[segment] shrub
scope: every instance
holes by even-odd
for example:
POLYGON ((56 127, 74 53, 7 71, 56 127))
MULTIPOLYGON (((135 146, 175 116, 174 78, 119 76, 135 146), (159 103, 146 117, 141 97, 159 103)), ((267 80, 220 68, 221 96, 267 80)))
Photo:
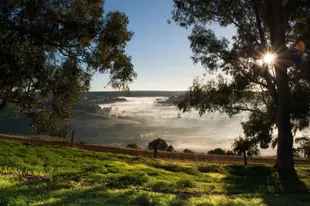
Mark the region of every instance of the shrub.
POLYGON ((138 149, 138 145, 136 144, 127 144, 126 148, 127 146, 127 148, 138 149))
POLYGON ((229 150, 226 152, 226 155, 230 156, 234 156, 235 155, 234 152, 233 152, 229 150))
POLYGON ((226 155, 226 153, 223 149, 219 148, 216 148, 216 149, 208 151, 208 154, 219 155, 226 155))
POLYGON ((187 153, 194 154, 194 152, 189 149, 184 149, 184 151, 182 152, 187 153))
POLYGON ((175 150, 171 144, 167 149, 167 151, 171 152, 175 151, 175 150))

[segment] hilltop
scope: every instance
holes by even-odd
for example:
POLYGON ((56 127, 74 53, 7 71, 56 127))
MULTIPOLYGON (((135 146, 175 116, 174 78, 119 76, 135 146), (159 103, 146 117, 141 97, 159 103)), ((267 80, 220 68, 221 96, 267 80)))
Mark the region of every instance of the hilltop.
POLYGON ((284 205, 307 205, 310 200, 310 196, 307 191, 310 186, 310 165, 300 165, 296 168, 298 176, 284 179, 269 165, 251 166, 246 167, 232 164, 218 164, 196 161, 158 160, 142 157, 136 157, 118 154, 94 152, 58 146, 36 145, 14 141, 0 140, 0 205, 284 205))

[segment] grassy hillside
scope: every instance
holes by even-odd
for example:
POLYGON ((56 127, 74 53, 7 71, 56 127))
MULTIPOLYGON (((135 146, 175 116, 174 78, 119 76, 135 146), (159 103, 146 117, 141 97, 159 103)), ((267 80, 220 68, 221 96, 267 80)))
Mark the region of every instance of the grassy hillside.
POLYGON ((199 162, 173 162, 121 155, 91 152, 61 147, 53 147, 38 145, 31 145, 12 141, 0 140, 0 205, 93 205, 226 205, 309 205, 310 199, 308 192, 310 185, 310 165, 297 166, 297 176, 285 177, 279 176, 271 166, 254 166, 244 167, 240 165, 218 165, 199 162))

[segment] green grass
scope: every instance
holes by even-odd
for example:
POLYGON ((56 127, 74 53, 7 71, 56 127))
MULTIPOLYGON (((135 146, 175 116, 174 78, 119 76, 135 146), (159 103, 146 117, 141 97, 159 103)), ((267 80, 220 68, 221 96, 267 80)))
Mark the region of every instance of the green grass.
POLYGON ((52 147, 40 145, 30 145, 17 142, 0 140, 0 205, 48 205, 52 206, 57 205, 165 205, 173 206, 180 205, 239 205, 309 205, 310 196, 305 190, 310 187, 310 165, 296 166, 297 176, 284 177, 279 175, 271 166, 250 166, 246 167, 239 165, 218 165, 199 162, 185 162, 157 160, 139 157, 134 157, 105 153, 97 153, 61 147, 52 147))

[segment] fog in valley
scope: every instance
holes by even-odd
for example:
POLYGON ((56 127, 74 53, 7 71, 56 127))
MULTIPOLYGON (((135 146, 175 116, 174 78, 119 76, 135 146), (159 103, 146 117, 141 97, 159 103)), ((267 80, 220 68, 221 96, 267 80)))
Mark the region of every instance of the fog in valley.
MULTIPOLYGON (((231 149, 231 145, 233 141, 238 135, 242 135, 242 130, 240 122, 246 120, 248 113, 242 113, 231 118, 219 113, 209 113, 199 116, 198 112, 193 110, 189 113, 185 113, 181 114, 177 107, 169 103, 165 103, 174 93, 147 92, 146 94, 133 93, 124 97, 122 93, 107 93, 94 92, 86 94, 85 99, 75 106, 75 118, 71 121, 75 134, 75 141, 82 141, 93 144, 104 144, 120 146, 125 146, 130 143, 137 144, 144 149, 150 141, 156 138, 160 138, 165 139, 168 143, 173 145, 176 150, 181 150, 187 148, 199 152, 204 152, 216 148, 231 149)), ((8 115, 7 109, 1 113, 0 128, 0 133, 28 135, 35 135, 34 131, 28 126, 27 120, 8 115)), ((262 155, 274 155, 276 150, 269 149, 260 151, 262 155)))

